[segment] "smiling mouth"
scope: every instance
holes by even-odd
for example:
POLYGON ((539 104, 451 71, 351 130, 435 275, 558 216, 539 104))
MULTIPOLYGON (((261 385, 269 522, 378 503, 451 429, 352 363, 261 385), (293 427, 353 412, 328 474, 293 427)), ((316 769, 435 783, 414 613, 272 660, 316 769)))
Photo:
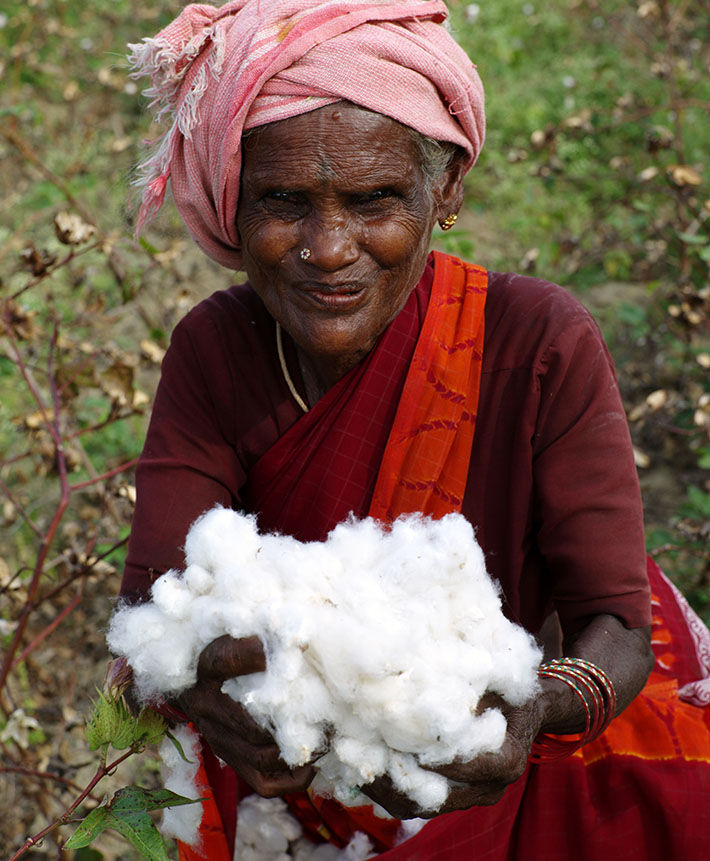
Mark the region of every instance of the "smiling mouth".
POLYGON ((330 310, 345 310, 359 303, 365 291, 365 287, 356 283, 341 284, 333 286, 314 282, 309 282, 297 285, 297 290, 316 306, 330 310))

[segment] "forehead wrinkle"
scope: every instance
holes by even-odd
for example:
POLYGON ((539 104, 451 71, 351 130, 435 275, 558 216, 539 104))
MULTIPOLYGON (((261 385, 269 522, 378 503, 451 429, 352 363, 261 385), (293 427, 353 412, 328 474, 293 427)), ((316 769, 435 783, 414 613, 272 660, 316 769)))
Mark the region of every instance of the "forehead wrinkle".
POLYGON ((290 187, 314 184, 343 191, 363 189, 380 185, 399 184, 403 178, 401 167, 406 164, 405 174, 416 179, 419 172, 418 155, 410 135, 391 120, 357 110, 356 119, 363 119, 364 126, 352 128, 353 124, 336 121, 322 110, 281 121, 257 131, 246 144, 244 165, 253 180, 260 185, 283 184, 290 187))
POLYGON ((331 162, 326 153, 321 153, 318 171, 318 175, 320 182, 324 185, 335 179, 335 171, 331 162))

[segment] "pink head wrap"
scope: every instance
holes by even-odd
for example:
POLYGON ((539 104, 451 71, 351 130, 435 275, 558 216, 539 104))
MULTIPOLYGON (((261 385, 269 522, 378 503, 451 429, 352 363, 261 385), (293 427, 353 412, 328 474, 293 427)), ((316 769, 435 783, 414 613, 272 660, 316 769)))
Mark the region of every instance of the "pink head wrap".
POLYGON ((469 154, 468 167, 473 165, 482 146, 485 129, 483 87, 473 64, 442 25, 448 13, 442 0, 233 0, 220 7, 192 4, 154 38, 130 46, 135 76, 150 75, 151 87, 146 90, 158 121, 170 118, 171 124, 150 158, 141 167, 144 194, 136 232, 161 208, 169 178, 175 203, 194 239, 206 254, 227 268, 240 269, 241 257, 235 220, 239 191, 241 137, 243 130, 301 114, 344 99, 390 117, 434 139, 456 143, 469 154))

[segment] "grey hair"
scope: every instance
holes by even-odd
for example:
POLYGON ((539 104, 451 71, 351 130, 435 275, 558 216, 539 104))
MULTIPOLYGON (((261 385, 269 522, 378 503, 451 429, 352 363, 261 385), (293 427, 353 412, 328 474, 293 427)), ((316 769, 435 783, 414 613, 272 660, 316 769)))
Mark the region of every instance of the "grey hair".
POLYGON ((445 141, 439 141, 425 136, 411 127, 405 127, 409 133, 416 148, 419 158, 419 163, 424 179, 426 193, 431 197, 434 186, 443 176, 462 151, 460 147, 455 144, 445 141))

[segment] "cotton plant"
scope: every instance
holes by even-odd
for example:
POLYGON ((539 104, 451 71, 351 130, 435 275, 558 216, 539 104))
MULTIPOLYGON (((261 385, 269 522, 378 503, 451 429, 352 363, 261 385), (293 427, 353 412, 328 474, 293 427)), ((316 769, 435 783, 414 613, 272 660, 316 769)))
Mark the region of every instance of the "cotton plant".
POLYGON ((424 811, 437 811, 451 789, 447 778, 426 769, 501 748, 507 722, 499 708, 478 709, 482 696, 491 691, 513 706, 520 706, 536 693, 540 651, 532 637, 502 614, 499 589, 486 572, 483 554, 470 524, 458 513, 436 520, 416 515, 401 517, 388 528, 369 518, 341 523, 321 542, 302 543, 289 536, 259 533, 255 517, 217 507, 198 519, 187 534, 185 571, 167 571, 152 587, 151 600, 139 606, 120 606, 111 621, 107 642, 114 653, 126 656, 133 669, 139 694, 146 699, 175 695, 195 684, 199 652, 218 636, 260 636, 267 656, 266 671, 227 680, 222 690, 241 703, 258 724, 272 733, 288 766, 300 766, 319 756, 313 790, 348 805, 371 804, 360 789, 384 774, 424 811))
MULTIPOLYGON (((132 683, 132 671, 123 657, 109 663, 103 688, 99 691, 91 712, 87 717, 85 731, 89 749, 97 753, 98 762, 94 775, 65 810, 34 835, 30 836, 12 856, 11 861, 15 861, 41 843, 45 837, 64 825, 78 823, 72 834, 61 846, 67 850, 83 850, 106 830, 114 830, 124 837, 147 861, 169 861, 163 838, 151 818, 151 811, 164 810, 169 815, 177 808, 196 804, 200 797, 184 797, 168 788, 150 790, 137 786, 125 786, 115 791, 110 799, 106 796, 86 813, 84 804, 95 797, 98 785, 108 776, 113 774, 124 761, 164 739, 164 758, 176 769, 175 761, 179 758, 188 763, 178 737, 184 730, 180 727, 173 736, 162 717, 147 706, 134 713, 123 696, 132 683), (174 749, 172 759, 165 750, 171 744, 174 749)), ((22 733, 39 731, 37 721, 16 709, 1 735, 0 741, 11 739, 21 746, 26 740, 22 733)), ((187 766, 191 779, 182 781, 182 786, 196 792, 197 788, 195 778, 199 761, 193 747, 188 749, 194 758, 187 766)), ((182 821, 191 823, 195 832, 201 816, 201 808, 197 807, 197 813, 182 817, 182 821)))

